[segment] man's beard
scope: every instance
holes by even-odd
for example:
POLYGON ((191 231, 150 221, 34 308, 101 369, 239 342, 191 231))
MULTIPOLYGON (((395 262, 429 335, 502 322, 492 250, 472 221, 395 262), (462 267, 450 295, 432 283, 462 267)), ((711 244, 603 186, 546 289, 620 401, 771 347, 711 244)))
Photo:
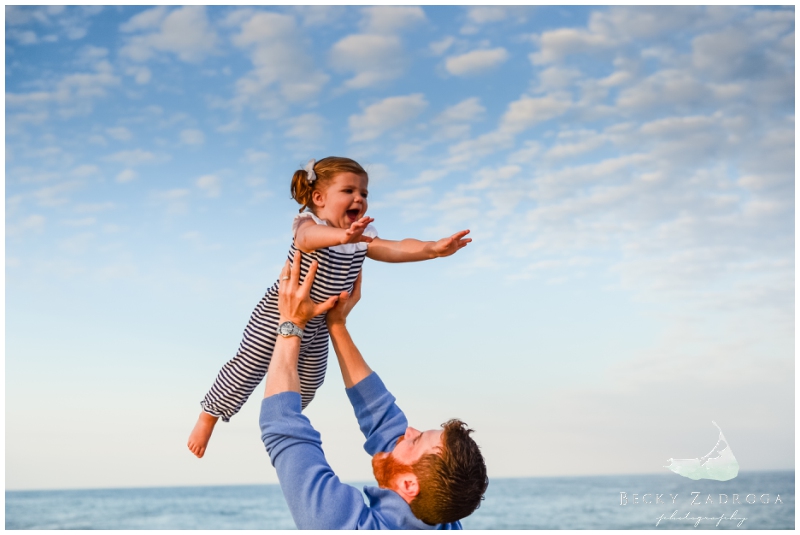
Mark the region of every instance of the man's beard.
MULTIPOLYGON (((373 472, 376 480, 380 488, 391 489, 394 479, 401 474, 413 473, 413 469, 411 465, 407 465, 400 462, 395 459, 391 452, 379 458, 377 453, 372 459, 373 472)), ((405 437, 400 437, 397 442, 398 445, 405 437)))

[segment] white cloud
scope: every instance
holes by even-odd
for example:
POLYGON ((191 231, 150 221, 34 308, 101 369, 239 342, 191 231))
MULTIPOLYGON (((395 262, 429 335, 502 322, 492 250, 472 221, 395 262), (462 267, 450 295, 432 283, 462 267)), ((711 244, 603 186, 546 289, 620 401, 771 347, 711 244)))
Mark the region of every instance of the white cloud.
POLYGON ((405 63, 405 52, 398 37, 393 35, 354 34, 346 37, 334 44, 330 54, 332 67, 339 72, 354 72, 355 76, 345 82, 345 88, 360 89, 376 85, 397 78, 402 74, 405 63))
POLYGON ((14 224, 8 224, 6 227, 6 234, 9 236, 15 236, 30 231, 37 232, 41 232, 44 228, 47 219, 43 216, 38 214, 34 214, 27 217, 18 223, 14 224))
POLYGON ((478 74, 486 71, 504 62, 508 59, 508 53, 505 48, 499 47, 494 49, 480 50, 475 50, 461 55, 448 57, 445 62, 445 68, 451 74, 458 76, 462 76, 478 74))
MULTIPOLYGON (((95 72, 81 72, 68 74, 60 78, 54 85, 51 90, 43 90, 26 93, 6 93, 6 105, 10 108, 19 107, 40 108, 50 104, 59 105, 62 116, 66 117, 80 113, 85 114, 91 112, 91 99, 106 96, 109 89, 120 84, 120 79, 113 74, 113 69, 107 61, 101 61, 94 64, 95 72)), ((8 117, 13 118, 14 114, 8 117)))
POLYGON ((112 162, 121 163, 129 167, 144 164, 164 161, 169 158, 164 156, 159 156, 154 153, 140 149, 130 150, 120 151, 105 157, 104 160, 112 162))
POLYGON ((665 69, 620 92, 617 101, 618 107, 642 110, 651 109, 672 104, 701 104, 709 101, 713 97, 713 93, 708 86, 684 70, 672 69, 665 69))
POLYGON ((215 50, 218 38, 207 18, 205 8, 201 6, 187 6, 170 11, 165 17, 162 6, 139 14, 122 26, 123 31, 131 32, 156 29, 154 32, 131 36, 125 46, 120 50, 120 54, 134 61, 145 62, 159 52, 173 53, 182 61, 195 63, 201 61, 215 50))
POLYGON ((125 69, 125 73, 130 76, 133 76, 136 83, 140 85, 144 85, 150 81, 152 77, 152 72, 147 67, 139 66, 132 66, 125 69))
POLYGON ((117 174, 115 180, 119 183, 126 183, 131 181, 135 179, 138 175, 134 170, 130 169, 126 169, 117 174))
POLYGON ((455 42, 455 38, 451 36, 447 36, 442 39, 438 41, 430 43, 429 48, 433 54, 437 55, 441 55, 445 53, 455 42))
POLYGON ((236 82, 236 96, 233 103, 236 108, 246 104, 263 111, 270 116, 275 116, 282 112, 285 107, 285 102, 302 102, 315 97, 330 78, 314 66, 313 60, 305 51, 302 31, 297 27, 294 17, 283 14, 268 12, 259 12, 243 22, 240 33, 233 36, 232 40, 235 45, 249 50, 254 69, 236 82))
POLYGON ((69 181, 35 190, 32 194, 38 205, 49 207, 64 205, 70 201, 66 194, 80 188, 84 183, 81 181, 69 181))
POLYGON ((169 201, 173 200, 182 199, 189 195, 189 190, 185 189, 175 188, 177 189, 166 190, 154 192, 153 197, 158 200, 169 201))
POLYGON ((158 29, 167 14, 167 7, 163 6, 159 6, 154 8, 143 11, 137 14, 120 26, 120 31, 127 33, 145 30, 153 30, 158 29))
POLYGON ((196 186, 202 190, 207 197, 214 198, 219 197, 221 190, 221 179, 215 175, 206 175, 199 177, 196 181, 196 186))
POLYGON ((535 91, 545 93, 568 88, 573 87, 576 80, 580 79, 581 75, 580 71, 576 69, 554 66, 543 70, 538 73, 539 82, 535 91))
POLYGON ((507 8, 498 6, 476 6, 468 8, 467 16, 469 20, 475 23, 480 24, 491 22, 497 22, 505 19, 508 15, 507 8))
POLYGON ((263 151, 259 151, 252 149, 247 149, 245 156, 245 160, 249 163, 253 164, 262 162, 266 161, 270 159, 269 153, 263 151))
POLYGON ((84 164, 79 166, 72 170, 70 174, 74 176, 83 177, 89 176, 98 173, 99 169, 96 165, 84 164))
POLYGON ((422 8, 414 6, 373 6, 362 9, 363 17, 361 24, 366 33, 380 34, 393 33, 421 24, 427 21, 426 17, 422 8))
POLYGON ((188 145, 200 145, 204 144, 205 140, 204 134, 201 130, 195 129, 185 129, 180 132, 180 137, 181 143, 188 145))
POLYGON ((307 113, 287 120, 289 127, 285 134, 287 137, 299 139, 308 141, 318 139, 322 136, 326 122, 322 116, 312 113, 307 113))
POLYGON ((73 219, 67 219, 62 221, 63 224, 70 227, 82 227, 91 226, 96 223, 96 218, 92 217, 85 217, 87 218, 73 219))
POLYGON ((611 36, 590 33, 584 30, 571 28, 563 28, 544 32, 539 38, 540 52, 531 54, 530 58, 534 65, 540 65, 559 61, 567 55, 608 49, 615 46, 619 43, 611 36))
POLYGON ((570 101, 552 96, 537 98, 524 97, 511 103, 501 119, 499 129, 510 134, 517 134, 537 124, 564 114, 572 105, 570 101))
POLYGON ((131 132, 128 128, 119 126, 121 127, 111 127, 105 129, 106 134, 114 139, 121 141, 126 141, 131 140, 133 136, 131 132))
POLYGON ((445 109, 445 110, 432 120, 432 124, 438 126, 440 135, 446 138, 454 138, 468 135, 470 131, 470 123, 481 119, 487 110, 481 105, 479 97, 471 97, 445 109))
POLYGON ((421 93, 404 96, 390 97, 366 107, 361 115, 350 115, 349 124, 351 132, 351 141, 368 141, 378 137, 387 131, 397 127, 415 118, 427 107, 427 102, 421 93))

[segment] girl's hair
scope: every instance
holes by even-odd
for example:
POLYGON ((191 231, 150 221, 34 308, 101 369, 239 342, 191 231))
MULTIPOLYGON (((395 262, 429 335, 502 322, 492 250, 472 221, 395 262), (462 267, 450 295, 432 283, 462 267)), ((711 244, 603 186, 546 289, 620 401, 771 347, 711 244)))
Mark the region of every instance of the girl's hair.
POLYGON ((353 160, 348 158, 331 156, 323 159, 315 163, 313 170, 316 175, 316 179, 311 185, 308 181, 308 173, 303 169, 296 171, 293 176, 291 184, 291 192, 292 196, 301 206, 300 213, 307 207, 313 211, 312 195, 315 190, 319 190, 328 186, 335 176, 341 173, 349 172, 367 177, 367 173, 358 163, 353 160))

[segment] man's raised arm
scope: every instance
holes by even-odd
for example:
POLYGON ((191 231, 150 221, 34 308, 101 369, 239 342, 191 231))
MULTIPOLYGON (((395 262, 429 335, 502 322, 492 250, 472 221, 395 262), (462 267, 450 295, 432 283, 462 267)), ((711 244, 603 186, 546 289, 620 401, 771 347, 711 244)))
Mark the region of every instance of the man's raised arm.
POLYGON ((361 287, 362 273, 359 273, 351 293, 342 292, 336 304, 328 313, 326 317, 328 329, 340 367, 345 387, 349 389, 370 375, 372 371, 355 345, 346 327, 346 319, 352 309, 361 298, 361 287))
POLYGON ((342 291, 335 306, 326 315, 328 329, 339 364, 348 397, 352 405, 361 430, 366 439, 364 448, 369 455, 392 450, 400 436, 404 434, 408 426, 406 417, 396 404, 394 396, 388 391, 378 375, 371 370, 353 341, 346 327, 346 317, 361 297, 361 288, 362 274, 360 273, 350 294, 342 291))

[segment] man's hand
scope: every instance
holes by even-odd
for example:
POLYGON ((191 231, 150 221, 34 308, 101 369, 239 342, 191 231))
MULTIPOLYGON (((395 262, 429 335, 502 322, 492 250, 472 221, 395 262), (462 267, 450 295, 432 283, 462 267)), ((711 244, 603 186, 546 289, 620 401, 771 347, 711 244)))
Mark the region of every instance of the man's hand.
POLYGON ((437 257, 444 257, 452 255, 472 241, 471 238, 463 238, 471 231, 467 230, 464 230, 449 237, 439 240, 433 244, 432 250, 436 258, 437 257))
POLYGON ((344 239, 341 244, 350 243, 366 242, 368 243, 372 241, 372 238, 367 236, 363 236, 363 233, 366 229, 368 225, 374 221, 374 218, 366 217, 366 216, 352 223, 350 227, 346 230, 344 239))
POLYGON ((329 310, 326 317, 326 321, 329 328, 334 325, 345 325, 347 316, 360 299, 361 295, 361 283, 363 271, 360 271, 351 293, 345 292, 341 293, 334 307, 329 310))
POLYGON ((281 272, 279 283, 279 296, 278 305, 280 316, 280 322, 290 321, 302 329, 314 317, 331 309, 340 297, 334 296, 322 303, 315 303, 310 297, 310 291, 319 265, 316 261, 312 262, 304 282, 300 284, 301 261, 302 255, 301 251, 297 251, 292 267, 287 260, 281 272))

